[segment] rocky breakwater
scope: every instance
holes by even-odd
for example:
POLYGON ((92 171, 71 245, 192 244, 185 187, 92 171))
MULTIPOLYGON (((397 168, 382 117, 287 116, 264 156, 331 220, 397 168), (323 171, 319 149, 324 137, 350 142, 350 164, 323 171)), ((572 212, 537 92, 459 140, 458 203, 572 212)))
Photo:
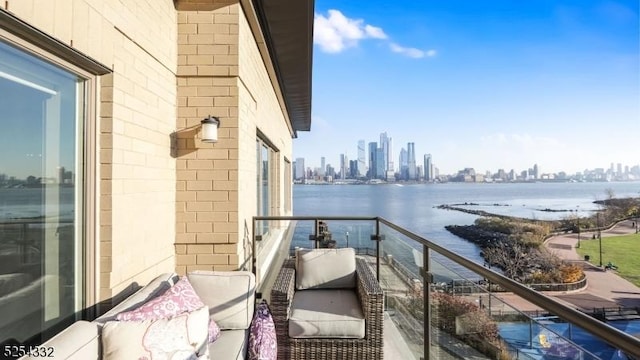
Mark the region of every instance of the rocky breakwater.
POLYGON ((583 276, 582 270, 571 264, 564 262, 556 256, 544 250, 543 243, 545 237, 549 235, 554 228, 552 223, 547 222, 501 216, 485 216, 477 219, 473 225, 449 225, 445 227, 448 231, 457 236, 476 244, 482 249, 481 254, 487 265, 499 268, 503 271, 504 275, 517 281, 530 284, 567 283, 580 280, 583 276))

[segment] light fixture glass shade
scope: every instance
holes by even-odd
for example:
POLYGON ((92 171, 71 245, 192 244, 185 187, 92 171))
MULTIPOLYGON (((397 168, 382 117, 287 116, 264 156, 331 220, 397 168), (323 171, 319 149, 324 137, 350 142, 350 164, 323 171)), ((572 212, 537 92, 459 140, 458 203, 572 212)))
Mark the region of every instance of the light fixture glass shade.
POLYGON ((218 141, 218 127, 220 126, 220 122, 218 118, 211 116, 209 116, 201 121, 202 126, 201 133, 201 141, 203 142, 214 143, 218 141))

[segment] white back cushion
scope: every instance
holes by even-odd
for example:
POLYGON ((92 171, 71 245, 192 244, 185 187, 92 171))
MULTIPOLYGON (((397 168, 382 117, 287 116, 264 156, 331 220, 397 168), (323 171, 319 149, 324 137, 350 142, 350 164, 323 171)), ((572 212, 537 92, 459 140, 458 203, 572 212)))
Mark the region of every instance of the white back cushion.
POLYGON ((255 299, 255 277, 251 272, 243 271, 195 271, 188 274, 188 278, 196 292, 205 305, 209 307, 211 318, 213 318, 221 329, 246 329, 250 326, 254 311, 255 299))
POLYGON ((309 289, 351 289, 356 287, 356 271, 355 250, 352 248, 343 248, 339 249, 296 249, 296 289, 300 290, 309 289))

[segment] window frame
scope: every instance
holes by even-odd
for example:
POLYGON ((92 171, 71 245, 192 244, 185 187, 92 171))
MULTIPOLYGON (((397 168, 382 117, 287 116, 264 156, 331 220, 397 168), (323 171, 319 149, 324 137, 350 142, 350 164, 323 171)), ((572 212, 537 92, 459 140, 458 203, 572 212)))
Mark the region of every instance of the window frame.
POLYGON ((286 157, 284 157, 284 195, 283 193, 284 199, 284 210, 288 215, 292 214, 292 184, 294 180, 292 170, 292 164, 290 160, 286 157))
MULTIPOLYGON (((256 178, 257 184, 256 190, 257 205, 256 212, 257 216, 267 216, 278 215, 280 204, 279 197, 280 187, 279 164, 280 152, 266 136, 258 130, 256 138, 256 164, 257 174, 256 178), (267 156, 268 165, 267 172, 268 180, 266 187, 268 192, 267 197, 268 205, 267 210, 267 214, 262 213, 265 204, 263 202, 264 197, 263 188, 263 162, 262 149, 267 148, 267 156)), ((269 233, 269 226, 264 226, 270 222, 266 221, 257 227, 258 235, 267 236, 269 233)))
MULTIPOLYGON (((75 244, 81 247, 80 268, 78 272, 82 274, 83 278, 80 285, 83 296, 75 316, 76 320, 95 317, 91 309, 97 302, 98 297, 97 260, 97 236, 96 231, 98 227, 97 196, 98 169, 97 156, 97 89, 99 85, 99 78, 97 72, 106 73, 99 70, 100 66, 90 66, 86 69, 68 61, 77 57, 59 56, 60 54, 76 52, 64 49, 65 45, 48 40, 45 35, 32 28, 26 30, 19 27, 28 26, 19 21, 7 21, 6 13, 0 11, 0 41, 16 48, 32 56, 54 65, 77 76, 84 81, 82 94, 78 94, 78 101, 82 102, 82 130, 77 132, 76 144, 81 141, 81 147, 76 155, 82 172, 83 182, 77 191, 83 194, 80 206, 81 215, 77 217, 81 223, 79 233, 82 238, 75 244)), ((55 335, 45 330, 43 337, 55 335)), ((87 60, 81 65, 85 65, 89 62, 96 64, 91 60, 87 60)))

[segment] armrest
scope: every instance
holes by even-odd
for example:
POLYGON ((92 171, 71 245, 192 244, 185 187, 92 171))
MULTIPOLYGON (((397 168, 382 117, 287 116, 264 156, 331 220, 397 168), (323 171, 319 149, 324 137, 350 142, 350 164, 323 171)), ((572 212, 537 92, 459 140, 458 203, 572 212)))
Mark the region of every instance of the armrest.
POLYGON ((285 260, 272 288, 270 298, 270 308, 275 322, 285 322, 288 320, 290 313, 290 308, 295 289, 295 260, 285 260))
POLYGON ((269 307, 271 311, 275 327, 278 346, 277 347, 277 359, 290 359, 289 348, 289 344, 290 340, 288 335, 289 331, 288 320, 290 316, 291 308, 291 304, 293 299, 295 288, 295 260, 291 259, 284 261, 273 286, 270 295, 270 300, 269 307))
POLYGON ((383 308, 384 295, 383 291, 376 278, 373 272, 364 259, 356 258, 357 287, 358 295, 366 321, 365 337, 368 339, 374 337, 382 341, 383 317, 384 306, 383 308))

